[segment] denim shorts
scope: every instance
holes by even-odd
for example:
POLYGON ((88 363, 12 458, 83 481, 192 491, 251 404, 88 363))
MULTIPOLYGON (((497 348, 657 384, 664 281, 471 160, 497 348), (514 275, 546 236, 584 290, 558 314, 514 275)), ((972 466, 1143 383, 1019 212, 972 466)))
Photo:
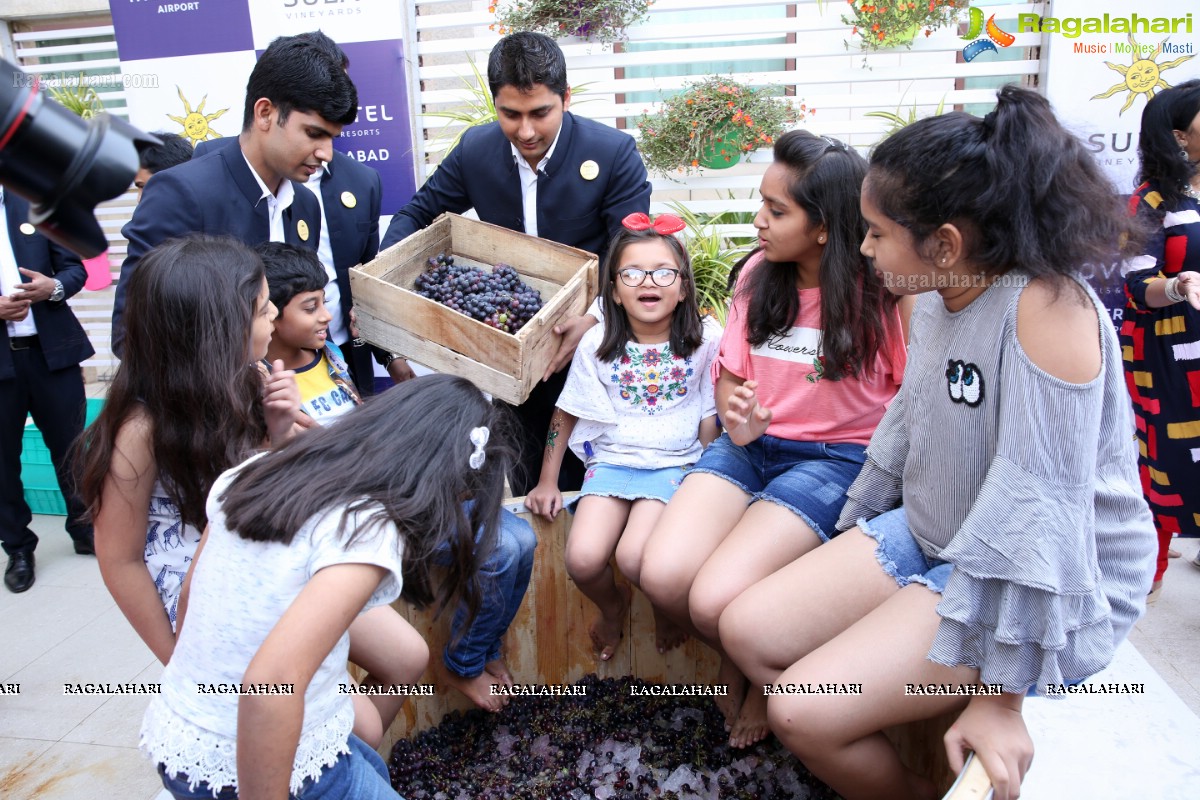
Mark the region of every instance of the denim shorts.
MULTIPOLYGON (((333 765, 324 768, 318 780, 306 779, 298 793, 288 795, 291 800, 339 800, 344 797, 359 800, 401 800, 391 785, 386 764, 380 756, 360 739, 352 734, 348 737, 349 752, 340 755, 333 765)), ((235 787, 227 786, 219 790, 212 790, 206 782, 199 783, 195 788, 190 788, 187 774, 166 775, 164 766, 160 763, 158 770, 164 786, 176 800, 237 800, 238 795, 235 787)))
POLYGON ((765 435, 743 447, 733 443, 726 432, 708 446, 691 472, 709 473, 725 479, 752 496, 753 500, 765 500, 781 505, 799 516, 824 542, 836 533, 836 524, 846 500, 846 491, 860 471, 865 459, 865 447, 857 444, 830 444, 796 441, 765 435))
POLYGON ((939 594, 943 592, 954 566, 946 561, 927 558, 908 526, 905 509, 901 507, 885 513, 870 520, 858 520, 858 528, 877 542, 875 556, 886 573, 902 588, 912 583, 919 583, 939 594))
POLYGON ((571 505, 571 511, 583 496, 591 495, 618 498, 627 500, 652 499, 667 503, 680 485, 687 467, 672 467, 657 469, 646 469, 605 464, 593 464, 586 469, 581 490, 571 505))

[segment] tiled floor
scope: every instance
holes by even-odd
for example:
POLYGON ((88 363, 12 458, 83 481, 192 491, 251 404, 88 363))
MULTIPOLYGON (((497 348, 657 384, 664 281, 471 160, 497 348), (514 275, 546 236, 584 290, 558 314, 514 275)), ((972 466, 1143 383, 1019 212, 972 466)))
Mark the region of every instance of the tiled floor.
MULTIPOLYGON (((94 558, 74 556, 58 517, 36 517, 34 527, 39 535, 37 583, 21 596, 0 589, 0 685, 20 683, 20 694, 0 694, 0 797, 9 800, 150 800, 159 796, 161 786, 153 769, 135 748, 146 696, 65 695, 64 683, 138 683, 158 681, 162 670, 122 616, 103 585, 94 558)), ((1150 610, 1112 666, 1095 681, 1146 684, 1145 695, 1077 696, 1060 701, 1029 700, 1025 714, 1038 754, 1021 793, 1024 800, 1120 799, 1193 800, 1200 785, 1200 717, 1200 572, 1184 559, 1173 561, 1160 602, 1150 610)), ((1177 544, 1187 557, 1195 555, 1200 542, 1192 540, 1177 544)))

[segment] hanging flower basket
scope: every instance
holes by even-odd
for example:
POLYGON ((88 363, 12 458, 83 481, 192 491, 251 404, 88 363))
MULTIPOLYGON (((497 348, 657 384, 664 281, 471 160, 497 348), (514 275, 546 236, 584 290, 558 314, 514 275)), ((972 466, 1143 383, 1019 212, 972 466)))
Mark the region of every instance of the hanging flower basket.
POLYGON ((791 99, 771 96, 766 89, 755 89, 725 77, 716 76, 691 84, 682 92, 666 99, 657 113, 644 116, 638 124, 640 139, 639 148, 648 169, 663 174, 681 172, 689 174, 699 168, 727 168, 737 163, 742 155, 773 144, 774 140, 791 126, 814 112, 805 104, 794 105, 791 99))
POLYGON ((722 169, 731 167, 737 164, 741 159, 742 135, 744 128, 740 129, 730 120, 717 127, 713 133, 713 141, 702 148, 699 157, 699 167, 714 169, 722 169))
POLYGON ((519 31, 541 32, 554 38, 576 36, 588 41, 610 43, 625 40, 627 28, 645 19, 653 0, 499 0, 489 5, 489 11, 496 15, 496 22, 489 27, 502 35, 519 31))
MULTIPOLYGON (((911 48, 913 42, 922 31, 926 37, 939 28, 956 23, 959 11, 968 7, 970 0, 863 0, 847 0, 853 14, 842 16, 842 22, 852 26, 851 35, 856 37, 859 48, 864 51, 888 50, 900 47, 911 48)), ((846 48, 851 47, 851 41, 846 41, 846 48)))

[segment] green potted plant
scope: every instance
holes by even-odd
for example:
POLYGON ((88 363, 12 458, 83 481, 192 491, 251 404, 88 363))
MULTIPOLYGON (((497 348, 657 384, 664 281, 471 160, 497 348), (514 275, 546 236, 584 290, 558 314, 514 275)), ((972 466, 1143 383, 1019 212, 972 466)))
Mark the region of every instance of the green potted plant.
MULTIPOLYGON (((672 213, 681 218, 687 226, 682 238, 688 253, 694 279, 698 305, 703 312, 712 316, 724 327, 731 297, 728 282, 731 269, 753 246, 754 238, 725 237, 718 229, 718 225, 751 224, 754 212, 725 211, 717 213, 696 212, 679 202, 673 202, 672 213)), ((734 199, 731 192, 728 199, 734 199)))
MULTIPOLYGON (((77 79, 70 79, 62 75, 58 77, 57 86, 46 84, 45 89, 51 98, 86 121, 106 111, 101 98, 93 86, 89 85, 84 74, 80 73, 77 79)), ((101 290, 112 284, 112 277, 108 249, 96 256, 82 260, 87 276, 84 288, 93 291, 101 290)))
MULTIPOLYGON (((902 128, 918 120, 917 106, 915 102, 912 107, 908 109, 906 115, 902 115, 900 105, 894 112, 886 111, 879 111, 867 112, 864 116, 882 119, 888 124, 883 138, 890 136, 902 128)), ((931 116, 939 116, 943 114, 945 109, 945 100, 944 96, 931 116)))
MULTIPOLYGON (((852 15, 842 15, 842 22, 852 26, 852 36, 857 36, 860 49, 864 51, 887 50, 902 46, 910 49, 913 41, 923 29, 925 36, 929 36, 932 31, 956 22, 959 11, 967 7, 970 0, 872 0, 847 0, 851 7, 852 15)), ((845 47, 852 46, 848 40, 845 47)))
POLYGON ((101 98, 94 88, 87 84, 87 79, 81 72, 76 80, 70 79, 60 75, 57 81, 57 86, 47 83, 44 88, 54 100, 83 119, 90 119, 105 111, 101 98))
POLYGON ((805 104, 795 105, 790 99, 772 96, 766 88, 755 89, 726 77, 714 76, 689 85, 684 91, 665 99, 659 112, 643 117, 638 124, 640 135, 639 148, 648 169, 666 175, 677 172, 689 173, 700 168, 727 168, 737 163, 743 154, 771 144, 790 126, 815 112, 805 104))
POLYGON ((645 19, 653 0, 500 0, 489 5, 489 11, 496 15, 496 22, 489 26, 502 35, 517 31, 530 31, 543 33, 552 37, 576 36, 588 41, 611 43, 626 39, 627 28, 645 19))

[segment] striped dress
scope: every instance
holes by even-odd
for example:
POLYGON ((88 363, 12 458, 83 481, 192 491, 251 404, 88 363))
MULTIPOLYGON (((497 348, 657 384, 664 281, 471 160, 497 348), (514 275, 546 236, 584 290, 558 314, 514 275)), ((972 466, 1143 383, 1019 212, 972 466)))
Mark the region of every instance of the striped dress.
POLYGON ((1200 271, 1200 203, 1186 196, 1172 209, 1165 208, 1163 198, 1151 183, 1145 183, 1131 196, 1130 214, 1144 216, 1156 227, 1143 256, 1128 261, 1125 282, 1127 306, 1120 334, 1127 380, 1137 422, 1142 486, 1154 516, 1160 542, 1156 579, 1161 578, 1167 566, 1167 552, 1172 534, 1200 536, 1200 313, 1185 302, 1152 309, 1145 304, 1147 286, 1185 270, 1200 271))
POLYGON ((1016 270, 1003 276, 965 309, 950 313, 935 292, 919 297, 912 317, 908 363, 902 388, 870 442, 864 469, 849 491, 840 530, 904 504, 911 531, 927 557, 954 565, 937 610, 942 619, 928 657, 939 664, 975 666, 983 683, 1000 683, 1010 693, 1084 678, 1102 669, 1143 610, 1151 575, 1155 533, 1138 481, 1133 419, 1122 376, 1116 336, 1095 294, 1080 282, 1096 307, 1103 357, 1102 373, 1088 384, 1071 384, 1052 377, 1031 363, 1016 336, 1016 304, 1029 276, 1016 270))

